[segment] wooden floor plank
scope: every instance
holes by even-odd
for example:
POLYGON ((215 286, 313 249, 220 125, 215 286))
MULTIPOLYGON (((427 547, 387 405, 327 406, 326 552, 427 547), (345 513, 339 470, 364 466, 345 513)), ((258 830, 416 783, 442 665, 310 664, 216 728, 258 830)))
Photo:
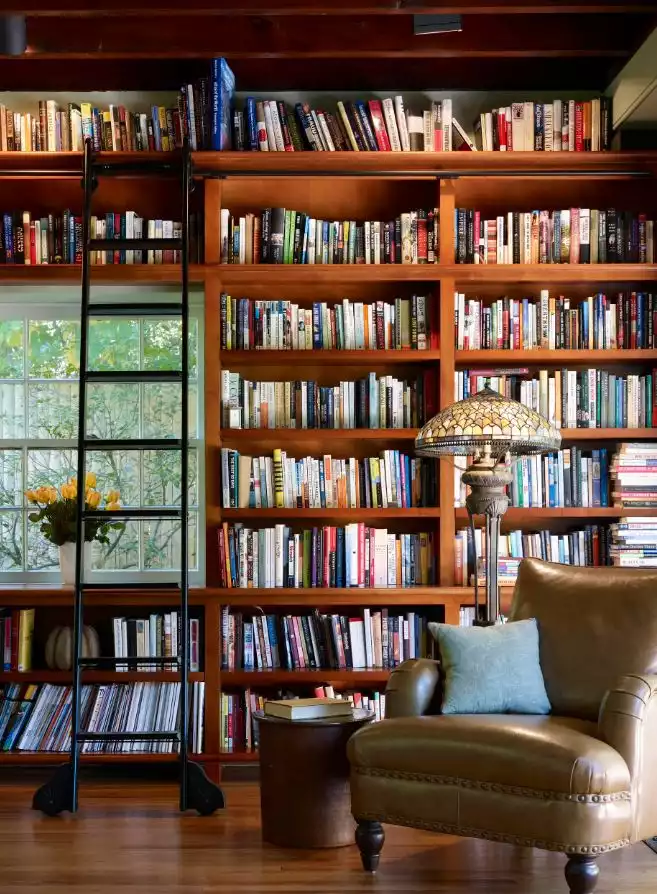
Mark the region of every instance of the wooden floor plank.
MULTIPOLYGON (((250 783, 226 783, 227 808, 213 817, 180 816, 176 808, 177 789, 172 784, 98 781, 82 783, 80 813, 51 820, 30 809, 33 785, 7 783, 3 778, 0 788, 0 888, 3 894, 35 894, 47 888, 49 894, 114 894, 120 890, 134 894, 238 894, 425 894, 555 894, 568 892, 563 879, 564 856, 390 827, 378 874, 373 878, 362 872, 355 846, 327 851, 289 851, 263 845, 260 839, 258 788, 250 783)), ((657 856, 642 844, 600 858, 601 874, 596 894, 652 894, 657 888, 657 856)))

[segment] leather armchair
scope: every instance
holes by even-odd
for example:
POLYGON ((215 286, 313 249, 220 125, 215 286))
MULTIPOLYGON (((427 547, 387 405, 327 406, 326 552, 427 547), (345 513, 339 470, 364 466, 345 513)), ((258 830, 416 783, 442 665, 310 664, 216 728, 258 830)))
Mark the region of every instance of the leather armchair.
POLYGON ((521 564, 509 620, 535 617, 539 624, 541 665, 553 713, 549 715, 440 715, 441 675, 439 662, 423 659, 409 660, 392 673, 386 690, 386 721, 362 728, 350 741, 352 811, 358 824, 356 837, 365 869, 375 871, 384 840, 381 822, 562 852, 567 856, 566 877, 571 894, 589 894, 598 877, 597 856, 657 834, 657 571, 618 568, 576 568, 528 559, 521 564))

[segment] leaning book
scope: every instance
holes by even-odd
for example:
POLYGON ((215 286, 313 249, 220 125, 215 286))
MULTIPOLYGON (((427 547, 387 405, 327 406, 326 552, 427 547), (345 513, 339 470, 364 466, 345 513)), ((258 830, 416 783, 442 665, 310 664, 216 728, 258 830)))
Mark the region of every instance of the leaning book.
POLYGON ((265 715, 293 721, 298 720, 309 720, 348 716, 352 714, 352 706, 348 700, 324 698, 305 698, 307 699, 271 700, 265 703, 265 715))

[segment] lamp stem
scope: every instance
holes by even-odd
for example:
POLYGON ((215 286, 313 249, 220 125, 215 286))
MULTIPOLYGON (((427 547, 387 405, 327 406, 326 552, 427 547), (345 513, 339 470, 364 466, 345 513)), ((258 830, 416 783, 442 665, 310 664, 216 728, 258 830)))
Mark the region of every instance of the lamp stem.
POLYGON ((487 571, 486 580, 486 619, 489 624, 497 623, 500 613, 500 607, 498 577, 499 536, 500 532, 500 514, 486 515, 487 542, 486 547, 486 567, 487 571))

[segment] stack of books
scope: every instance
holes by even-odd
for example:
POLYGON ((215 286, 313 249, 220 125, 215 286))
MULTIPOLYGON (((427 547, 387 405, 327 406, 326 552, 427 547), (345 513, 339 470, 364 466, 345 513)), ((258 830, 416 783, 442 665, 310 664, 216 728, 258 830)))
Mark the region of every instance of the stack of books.
POLYGON ((489 302, 479 298, 467 298, 464 293, 455 292, 455 347, 459 350, 501 349, 520 350, 541 348, 549 350, 568 349, 644 349, 657 347, 657 296, 651 292, 620 292, 613 299, 602 293, 578 301, 564 296, 551 297, 548 290, 541 290, 539 299, 528 297, 520 299, 505 297, 489 302))
POLYGON ((584 101, 556 99, 552 102, 519 102, 481 114, 474 124, 475 144, 480 151, 608 151, 611 147, 612 119, 612 102, 610 97, 602 97, 584 101))
POLYGON ((612 564, 621 567, 642 567, 646 568, 657 567, 657 519, 645 519, 629 517, 622 517, 618 522, 610 526, 612 542, 611 547, 611 556, 612 564))
POLYGON ((222 487, 222 508, 294 508, 301 509, 400 508, 435 506, 437 494, 437 470, 435 462, 401 453, 397 450, 385 450, 377 457, 340 459, 325 455, 321 459, 309 457, 299 460, 287 456, 284 450, 274 449, 273 456, 250 457, 226 448, 221 448, 222 487))
POLYGON ((226 607, 222 611, 222 667, 225 671, 240 668, 246 670, 299 669, 359 669, 392 668, 409 658, 421 657, 427 653, 427 621, 413 611, 394 615, 392 609, 371 610, 364 607, 362 617, 314 612, 305 616, 261 615, 245 616, 226 607))
POLYGON ((547 264, 654 263, 654 221, 643 213, 577 208, 558 210, 535 210, 527 212, 509 212, 487 220, 479 210, 458 208, 455 213, 456 262, 482 264, 547 264))
MULTIPOLYGON (((176 659, 179 655, 180 631, 180 617, 178 611, 161 614, 151 614, 147 619, 116 617, 112 619, 114 647, 114 655, 119 658, 171 657, 176 659)), ((189 649, 190 671, 195 672, 200 670, 199 652, 200 648, 200 620, 192 617, 189 621, 189 649)), ((141 670, 159 670, 161 667, 133 660, 116 666, 116 671, 141 670)), ((175 672, 177 668, 173 663, 168 669, 175 672)))
POLYGON ((221 387, 222 426, 226 428, 265 429, 287 428, 306 429, 395 429, 419 427, 435 413, 435 370, 426 370, 414 380, 399 380, 391 376, 378 377, 373 371, 365 378, 355 381, 344 381, 335 386, 322 386, 316 381, 256 382, 245 379, 238 373, 221 370, 221 387))
POLYGON ((657 421, 657 415, 654 411, 654 373, 643 375, 620 375, 598 369, 558 370, 539 370, 537 378, 527 379, 528 369, 521 368, 512 370, 469 370, 455 372, 455 400, 460 400, 476 393, 487 385, 506 396, 519 401, 547 418, 558 428, 651 428, 657 421))
POLYGON ((220 235, 221 263, 228 264, 381 264, 433 264, 439 261, 439 209, 412 210, 387 221, 323 220, 314 218, 310 214, 283 208, 266 208, 259 214, 249 213, 234 218, 229 209, 222 207, 220 217, 220 235))
POLYGON ((246 298, 234 298, 222 292, 220 300, 222 350, 406 350, 424 350, 438 347, 438 339, 434 303, 431 296, 414 295, 410 298, 397 298, 393 302, 377 301, 370 304, 345 298, 332 307, 326 302, 313 302, 312 307, 304 308, 289 300, 254 300, 246 298))
POLYGON ((612 493, 614 504, 629 508, 657 508, 657 443, 637 443, 621 443, 613 457, 611 467, 612 493))
POLYGON ((0 609, 0 642, 2 646, 2 669, 6 672, 12 671, 25 672, 32 670, 32 645, 35 615, 35 609, 0 609))
POLYGON ((349 588, 394 588, 435 585, 437 581, 433 532, 402 534, 389 532, 384 528, 373 528, 360 523, 352 523, 343 527, 327 526, 296 531, 283 524, 258 530, 249 529, 240 524, 230 525, 224 522, 218 534, 220 580, 223 587, 250 588, 308 588, 312 587, 349 588))

